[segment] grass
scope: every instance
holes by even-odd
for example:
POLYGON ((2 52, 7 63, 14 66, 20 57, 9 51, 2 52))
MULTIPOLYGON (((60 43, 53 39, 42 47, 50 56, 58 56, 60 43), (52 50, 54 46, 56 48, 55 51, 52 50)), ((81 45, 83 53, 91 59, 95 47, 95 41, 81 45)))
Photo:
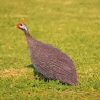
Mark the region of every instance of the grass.
POLYGON ((100 8, 100 0, 48 0, 50 1, 44 0, 0 0, 0 100, 100 100, 100 8), (27 65, 31 64, 30 60, 27 46, 24 34, 22 32, 15 28, 15 26, 21 18, 26 18, 26 23, 29 28, 31 35, 35 38, 45 43, 49 43, 58 48, 68 55, 73 59, 76 69, 78 77, 79 84, 75 87, 66 85, 62 85, 57 81, 44 82, 43 80, 39 81, 38 77, 34 76, 34 70, 27 65))

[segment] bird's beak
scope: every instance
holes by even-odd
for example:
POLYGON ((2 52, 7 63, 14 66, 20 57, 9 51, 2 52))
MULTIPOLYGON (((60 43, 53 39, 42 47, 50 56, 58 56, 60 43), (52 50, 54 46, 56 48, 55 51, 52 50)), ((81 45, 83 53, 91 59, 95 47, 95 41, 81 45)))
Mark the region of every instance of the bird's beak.
POLYGON ((19 24, 17 24, 16 27, 17 28, 19 29, 19 24))

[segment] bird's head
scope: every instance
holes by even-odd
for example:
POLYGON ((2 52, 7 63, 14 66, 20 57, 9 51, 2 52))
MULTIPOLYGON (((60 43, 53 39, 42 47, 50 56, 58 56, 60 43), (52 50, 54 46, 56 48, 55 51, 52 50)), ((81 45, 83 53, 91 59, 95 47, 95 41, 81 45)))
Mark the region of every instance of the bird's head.
POLYGON ((23 22, 18 23, 16 26, 19 30, 20 29, 24 31, 28 31, 27 27, 26 26, 23 22))

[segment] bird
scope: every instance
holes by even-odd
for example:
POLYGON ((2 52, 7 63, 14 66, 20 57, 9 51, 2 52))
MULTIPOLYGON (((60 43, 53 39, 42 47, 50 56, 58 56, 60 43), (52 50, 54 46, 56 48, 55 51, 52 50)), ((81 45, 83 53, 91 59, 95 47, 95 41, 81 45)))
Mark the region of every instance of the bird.
POLYGON ((44 43, 36 39, 31 36, 29 31, 25 23, 24 22, 20 22, 17 25, 16 24, 17 28, 23 31, 25 35, 26 39, 30 54, 31 61, 34 67, 37 72, 42 74, 45 78, 53 80, 57 80, 62 83, 64 84, 68 84, 74 86, 78 85, 77 84, 77 76, 75 67, 73 62, 72 59, 60 50, 56 48, 49 44, 44 43))

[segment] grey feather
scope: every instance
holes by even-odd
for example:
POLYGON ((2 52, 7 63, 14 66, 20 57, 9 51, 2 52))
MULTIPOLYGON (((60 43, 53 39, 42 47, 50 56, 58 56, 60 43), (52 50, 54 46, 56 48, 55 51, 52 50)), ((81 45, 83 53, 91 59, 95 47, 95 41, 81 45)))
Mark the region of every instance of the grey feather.
POLYGON ((25 32, 26 37, 28 45, 30 52, 31 61, 37 71, 44 75, 45 77, 51 79, 58 80, 63 83, 71 84, 72 85, 76 85, 77 83, 77 77, 74 65, 71 59, 66 55, 56 48, 55 48, 52 46, 41 42, 34 39, 30 36, 29 32, 25 32))

